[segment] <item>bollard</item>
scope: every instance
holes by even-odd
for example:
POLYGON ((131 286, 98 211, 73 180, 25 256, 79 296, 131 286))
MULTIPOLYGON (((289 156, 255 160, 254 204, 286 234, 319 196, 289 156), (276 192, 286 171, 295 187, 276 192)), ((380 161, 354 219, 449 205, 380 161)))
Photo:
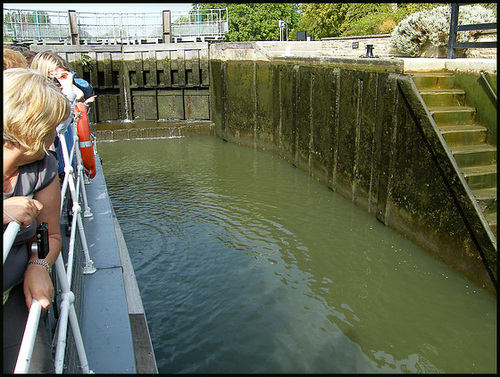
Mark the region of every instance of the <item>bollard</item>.
POLYGON ((373 53, 373 44, 367 44, 366 47, 366 54, 365 56, 361 55, 360 58, 377 58, 380 56, 374 56, 373 53))

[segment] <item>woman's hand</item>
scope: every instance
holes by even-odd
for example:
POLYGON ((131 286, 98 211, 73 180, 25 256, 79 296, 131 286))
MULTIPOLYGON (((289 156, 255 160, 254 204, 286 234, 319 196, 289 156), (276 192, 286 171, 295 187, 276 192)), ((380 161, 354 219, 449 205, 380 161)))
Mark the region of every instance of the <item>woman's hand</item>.
POLYGON ((27 268, 25 275, 23 288, 27 307, 30 308, 34 298, 39 302, 42 308, 42 311, 49 309, 51 305, 54 288, 49 274, 44 266, 35 264, 30 264, 27 268))
MULTIPOLYGON (((41 190, 35 193, 35 198, 43 204, 44 208, 37 219, 38 224, 45 222, 48 224, 49 236, 49 253, 44 259, 49 265, 53 266, 59 255, 61 248, 60 221, 60 184, 58 179, 54 178, 50 184, 41 190)), ((44 266, 36 264, 29 264, 26 270, 24 280, 24 291, 27 307, 30 308, 33 299, 37 299, 40 303, 43 311, 50 307, 54 290, 52 282, 48 273, 44 266)), ((36 253, 31 255, 30 260, 38 259, 36 253)))
MULTIPOLYGON (((3 201, 4 209, 9 215, 13 217, 21 223, 21 227, 25 227, 31 224, 35 218, 39 216, 42 209, 43 209, 43 205, 40 201, 24 196, 14 196, 3 201)), ((4 213, 4 218, 3 223, 4 225, 11 222, 13 220, 4 213)))

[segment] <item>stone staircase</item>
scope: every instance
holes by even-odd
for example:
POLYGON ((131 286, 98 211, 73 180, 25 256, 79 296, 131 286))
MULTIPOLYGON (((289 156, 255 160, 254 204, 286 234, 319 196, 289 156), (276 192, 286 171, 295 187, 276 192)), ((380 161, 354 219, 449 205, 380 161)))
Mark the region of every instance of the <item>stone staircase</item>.
POLYGON ((466 100, 466 94, 464 90, 456 88, 454 82, 455 76, 451 73, 410 73, 421 95, 451 151, 464 177, 476 199, 493 233, 497 239, 497 148, 485 142, 486 138, 487 128, 476 123, 476 109, 468 106, 466 100))

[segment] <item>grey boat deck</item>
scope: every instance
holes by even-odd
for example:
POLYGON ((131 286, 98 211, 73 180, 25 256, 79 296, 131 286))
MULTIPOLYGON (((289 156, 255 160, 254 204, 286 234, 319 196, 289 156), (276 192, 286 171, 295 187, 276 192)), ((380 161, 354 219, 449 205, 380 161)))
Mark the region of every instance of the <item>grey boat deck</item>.
POLYGON ((93 261, 96 272, 82 277, 82 292, 76 294, 83 294, 82 309, 81 331, 90 369, 96 373, 158 373, 142 303, 125 242, 113 210, 107 190, 100 159, 96 156, 97 173, 90 184, 85 186, 89 205, 93 214, 92 218, 83 218, 85 231, 90 257, 93 261))

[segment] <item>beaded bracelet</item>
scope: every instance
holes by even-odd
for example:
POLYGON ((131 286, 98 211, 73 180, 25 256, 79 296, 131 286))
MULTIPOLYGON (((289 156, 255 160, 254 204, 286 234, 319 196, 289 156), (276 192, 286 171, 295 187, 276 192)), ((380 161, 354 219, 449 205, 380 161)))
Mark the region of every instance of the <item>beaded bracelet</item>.
POLYGON ((47 270, 47 271, 50 275, 51 269, 51 267, 46 261, 42 260, 33 260, 29 262, 28 265, 34 264, 44 266, 47 270))

